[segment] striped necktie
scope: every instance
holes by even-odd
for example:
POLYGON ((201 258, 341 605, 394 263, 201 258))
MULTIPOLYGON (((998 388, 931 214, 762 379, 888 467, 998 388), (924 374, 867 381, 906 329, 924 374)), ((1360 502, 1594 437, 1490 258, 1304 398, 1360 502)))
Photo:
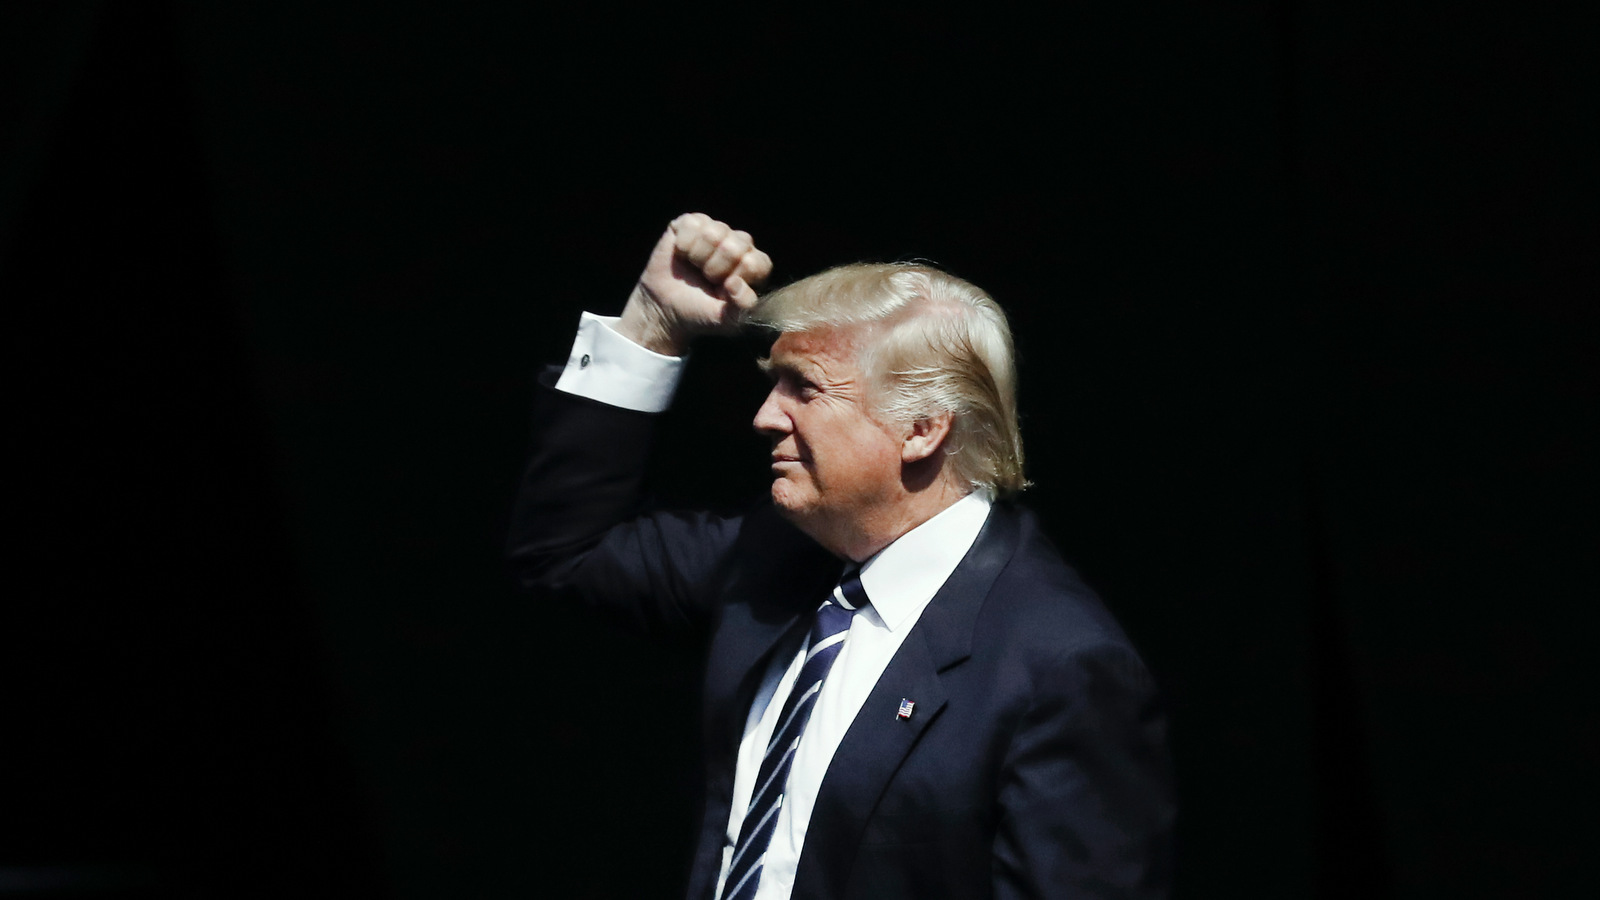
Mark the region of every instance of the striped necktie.
POLYGON ((755 894, 760 880, 764 856, 775 829, 778 813, 783 804, 791 763, 825 677, 842 648, 855 611, 869 602, 858 575, 853 575, 835 588, 832 594, 819 608, 809 635, 807 655, 784 706, 758 772, 753 792, 741 825, 723 890, 723 900, 750 900, 755 894))

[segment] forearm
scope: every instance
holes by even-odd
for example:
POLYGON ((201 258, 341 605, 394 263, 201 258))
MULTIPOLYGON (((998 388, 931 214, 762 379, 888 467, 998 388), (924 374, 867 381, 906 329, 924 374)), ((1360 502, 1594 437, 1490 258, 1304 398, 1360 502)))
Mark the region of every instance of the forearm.
POLYGON ((592 546, 606 530, 635 513, 656 418, 670 404, 684 361, 648 351, 613 330, 613 320, 584 312, 564 369, 545 371, 535 399, 533 445, 514 509, 508 550, 520 583, 530 587, 548 580, 557 564, 577 550, 592 546))
POLYGON ((513 508, 507 551, 519 583, 526 587, 560 587, 573 565, 611 528, 637 514, 646 464, 655 428, 654 415, 607 404, 570 392, 540 386, 534 403, 534 441, 513 508))

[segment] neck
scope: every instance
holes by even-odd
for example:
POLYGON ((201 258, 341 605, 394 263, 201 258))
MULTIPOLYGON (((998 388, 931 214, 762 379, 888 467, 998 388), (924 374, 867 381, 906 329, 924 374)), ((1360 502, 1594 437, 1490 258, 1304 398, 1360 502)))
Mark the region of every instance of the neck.
POLYGON ((830 534, 812 534, 813 538, 836 555, 860 563, 882 550, 904 535, 950 507, 971 492, 970 487, 951 484, 948 479, 941 478, 919 490, 906 493, 896 501, 862 515, 854 521, 830 534))

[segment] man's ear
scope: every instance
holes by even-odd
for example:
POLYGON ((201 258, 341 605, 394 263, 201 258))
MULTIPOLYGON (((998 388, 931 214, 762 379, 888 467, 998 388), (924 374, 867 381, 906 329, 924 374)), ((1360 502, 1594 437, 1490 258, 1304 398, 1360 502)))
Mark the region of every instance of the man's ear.
POLYGON ((948 437, 953 424, 953 415, 947 411, 936 415, 913 420, 902 443, 902 462, 908 464, 927 459, 940 450, 948 437))

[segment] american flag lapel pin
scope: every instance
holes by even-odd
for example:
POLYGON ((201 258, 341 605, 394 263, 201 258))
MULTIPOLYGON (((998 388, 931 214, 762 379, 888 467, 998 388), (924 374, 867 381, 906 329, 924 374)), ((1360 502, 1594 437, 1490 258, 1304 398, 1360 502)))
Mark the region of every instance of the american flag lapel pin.
POLYGON ((901 720, 905 720, 910 718, 914 710, 914 702, 908 699, 903 698, 899 706, 897 714, 897 718, 901 720))

